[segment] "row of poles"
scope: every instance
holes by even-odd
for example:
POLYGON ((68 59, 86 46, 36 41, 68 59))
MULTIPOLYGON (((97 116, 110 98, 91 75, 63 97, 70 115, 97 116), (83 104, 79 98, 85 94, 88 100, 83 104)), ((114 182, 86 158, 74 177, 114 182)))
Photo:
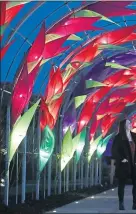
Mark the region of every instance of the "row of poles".
MULTIPOLYGON (((67 165, 61 173, 60 167, 60 163, 61 159, 57 157, 54 153, 50 158, 45 168, 41 174, 40 171, 39 161, 40 157, 40 150, 41 132, 40 127, 39 112, 37 112, 39 117, 34 116, 32 126, 31 142, 36 142, 37 148, 37 153, 36 179, 32 181, 34 186, 32 189, 32 199, 34 199, 34 191, 35 193, 35 199, 38 200, 40 199, 40 194, 42 191, 43 198, 52 194, 60 194, 69 191, 86 188, 96 185, 101 184, 102 178, 102 160, 94 157, 92 158, 90 163, 88 163, 87 159, 82 152, 78 165, 76 161, 75 155, 67 165), (52 179, 54 171, 53 168, 55 162, 55 177, 56 178, 52 179), (36 130, 36 137, 34 134, 36 130), (37 122, 35 125, 35 121, 37 122)), ((16 204, 18 203, 18 196, 21 195, 21 203, 25 203, 26 197, 27 181, 26 177, 27 173, 30 169, 27 166, 27 149, 29 141, 28 140, 28 136, 26 136, 21 144, 22 155, 21 160, 21 192, 19 192, 19 188, 18 179, 19 176, 18 165, 19 160, 18 151, 16 153, 16 182, 15 186, 16 204)), ((8 154, 8 149, 10 137, 10 106, 7 107, 6 122, 6 148, 7 152, 5 156, 5 178, 4 197, 4 201, 5 205, 9 205, 9 197, 11 197, 9 193, 10 184, 9 179, 9 168, 10 166, 8 154)), ((58 145, 56 144, 55 150, 58 151, 58 145)), ((34 171, 34 169, 33 162, 32 167, 34 171)))

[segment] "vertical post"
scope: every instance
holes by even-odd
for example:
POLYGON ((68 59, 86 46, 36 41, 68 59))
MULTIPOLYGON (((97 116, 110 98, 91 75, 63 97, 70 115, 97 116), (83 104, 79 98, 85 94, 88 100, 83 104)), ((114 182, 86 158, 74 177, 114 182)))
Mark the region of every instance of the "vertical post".
POLYGON ((21 202, 24 203, 25 202, 25 198, 26 188, 26 150, 27 136, 26 136, 23 141, 22 147, 23 145, 23 150, 22 165, 22 194, 21 197, 22 195, 21 202))
POLYGON ((52 160, 52 156, 51 156, 48 162, 48 196, 52 195, 51 194, 51 168, 52 160))
POLYGON ((89 171, 89 166, 88 161, 86 156, 85 170, 85 187, 87 188, 88 187, 88 183, 89 171))
POLYGON ((110 183, 112 186, 114 178, 115 169, 114 162, 115 162, 112 158, 111 162, 111 166, 110 175, 110 183))
POLYGON ((92 159, 92 161, 91 166, 92 164, 91 169, 91 186, 95 185, 94 184, 94 171, 95 167, 94 162, 95 164, 94 159, 92 159))
POLYGON ((46 167, 45 165, 44 172, 44 176, 43 174, 44 178, 43 178, 44 180, 43 183, 44 181, 43 185, 44 191, 44 196, 43 194, 45 200, 46 192, 46 167))
POLYGON ((69 191, 69 164, 68 162, 66 169, 66 192, 69 191))
POLYGON ((59 167, 58 174, 58 194, 61 194, 61 182, 62 184, 61 175, 61 158, 59 158, 58 163, 58 169, 59 167))
POLYGON ((40 111, 38 112, 38 116, 37 131, 37 149, 38 147, 37 151, 38 155, 37 160, 37 165, 36 180, 36 200, 39 200, 39 196, 40 184, 40 143, 41 137, 40 122, 40 111))
MULTIPOLYGON (((26 136, 23 141, 22 146, 22 154, 23 152, 22 161, 22 189, 21 198, 21 202, 24 203, 25 202, 26 190, 26 155, 27 141, 27 136, 26 136)), ((28 108, 28 105, 25 110, 26 112, 28 108)))
POLYGON ((66 173, 66 166, 63 171, 64 175, 63 177, 64 181, 63 182, 64 188, 63 189, 65 193, 66 189, 65 191, 65 185, 66 173))
POLYGON ((5 177, 5 181, 4 196, 4 201, 5 205, 9 206, 8 205, 9 193, 9 164, 10 166, 9 159, 9 145, 10 129, 10 106, 7 107, 6 122, 6 148, 7 152, 5 156, 5 173, 6 171, 5 177))
POLYGON ((102 178, 102 158, 100 158, 99 161, 99 183, 101 186, 102 178))
POLYGON ((81 189, 83 189, 83 158, 84 158, 82 153, 81 158, 81 189))
POLYGON ((71 187, 70 191, 72 189, 73 191, 74 186, 73 185, 74 181, 73 180, 74 168, 73 161, 73 157, 70 162, 71 167, 71 171, 70 182, 70 189, 71 187))
POLYGON ((98 183, 98 160, 99 159, 95 158, 95 185, 99 184, 98 183))
POLYGON ((81 160, 80 158, 78 165, 78 188, 80 186, 81 180, 81 160))
POLYGON ((76 158, 74 154, 73 161, 73 172, 74 180, 73 178, 74 186, 74 190, 76 190, 76 177, 77 171, 76 158))
MULTIPOLYGON (((55 176, 56 174, 55 179, 55 196, 57 194, 57 190, 58 176, 58 160, 57 155, 56 153, 55 156, 55 166, 56 164, 55 171, 56 172, 55 176)), ((57 151, 55 152, 57 153, 57 151)))
POLYGON ((16 205, 18 202, 18 151, 17 149, 16 158, 16 205))
MULTIPOLYGON (((89 139, 89 135, 87 134, 86 136, 85 145, 85 186, 87 189, 88 185, 89 171, 88 155, 89 148, 90 146, 89 139)), ((87 126, 87 133, 88 133, 90 128, 90 126, 87 126)))
POLYGON ((91 187, 91 179, 92 167, 92 162, 90 160, 89 169, 89 187, 91 187))
MULTIPOLYGON (((34 151, 34 147, 35 137, 34 139, 35 135, 35 114, 34 116, 32 126, 32 182, 34 182, 34 164, 35 156, 34 151)), ((34 199, 34 185, 33 183, 32 190, 32 199, 34 199)))

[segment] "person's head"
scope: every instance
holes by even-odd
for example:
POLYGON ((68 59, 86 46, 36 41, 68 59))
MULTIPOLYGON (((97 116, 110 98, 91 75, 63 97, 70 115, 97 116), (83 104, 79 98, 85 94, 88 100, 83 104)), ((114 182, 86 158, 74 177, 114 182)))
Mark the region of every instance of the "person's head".
POLYGON ((132 128, 131 122, 128 120, 126 120, 126 130, 130 131, 132 128))
POLYGON ((131 129, 131 123, 128 119, 124 119, 126 120, 122 120, 120 123, 119 128, 119 132, 122 136, 123 135, 127 132, 125 131, 130 131, 131 129))

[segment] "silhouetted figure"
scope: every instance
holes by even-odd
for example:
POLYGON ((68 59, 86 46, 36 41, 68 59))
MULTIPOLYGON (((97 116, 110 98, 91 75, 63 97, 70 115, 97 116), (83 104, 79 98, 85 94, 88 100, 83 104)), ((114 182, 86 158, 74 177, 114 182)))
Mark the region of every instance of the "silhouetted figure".
POLYGON ((112 156, 115 161, 116 167, 115 174, 118 179, 118 190, 119 204, 119 208, 120 210, 124 210, 124 191, 126 182, 128 178, 131 178, 132 180, 133 187, 132 191, 133 197, 133 205, 132 209, 135 210, 136 210, 136 133, 131 132, 131 124, 129 120, 124 120, 120 122, 119 131, 119 132, 115 137, 112 148, 112 156))

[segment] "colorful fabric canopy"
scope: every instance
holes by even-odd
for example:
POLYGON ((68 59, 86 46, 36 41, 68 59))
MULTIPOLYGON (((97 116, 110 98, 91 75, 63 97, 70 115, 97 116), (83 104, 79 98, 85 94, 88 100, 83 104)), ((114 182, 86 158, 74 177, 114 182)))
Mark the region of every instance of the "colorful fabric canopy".
POLYGON ((0 26, 1 28, 1 84, 1 103, 3 107, 7 102, 6 93, 8 93, 11 99, 11 115, 12 123, 11 138, 9 144, 9 159, 11 161, 15 152, 22 140, 26 135, 30 123, 38 105, 40 105, 40 127, 43 134, 40 153, 40 170, 42 170, 52 154, 55 143, 55 137, 53 133, 58 133, 59 145, 62 145, 61 154, 61 170, 63 170, 75 153, 76 155, 77 164, 85 147, 86 139, 89 139, 90 147, 88 153, 88 161, 90 161, 93 154, 96 152, 99 157, 102 155, 111 136, 111 132, 115 133, 114 126, 115 122, 120 120, 120 115, 128 114, 128 118, 132 119, 134 128, 135 120, 130 117, 128 113, 128 109, 134 112, 136 105, 136 17, 135 1, 101 1, 85 2, 83 6, 81 2, 60 2, 56 4, 47 1, 43 2, 21 2, 17 3, 5 2, 0 3, 2 13, 0 26), (23 114, 24 109, 30 104, 32 106, 28 111, 23 114))

